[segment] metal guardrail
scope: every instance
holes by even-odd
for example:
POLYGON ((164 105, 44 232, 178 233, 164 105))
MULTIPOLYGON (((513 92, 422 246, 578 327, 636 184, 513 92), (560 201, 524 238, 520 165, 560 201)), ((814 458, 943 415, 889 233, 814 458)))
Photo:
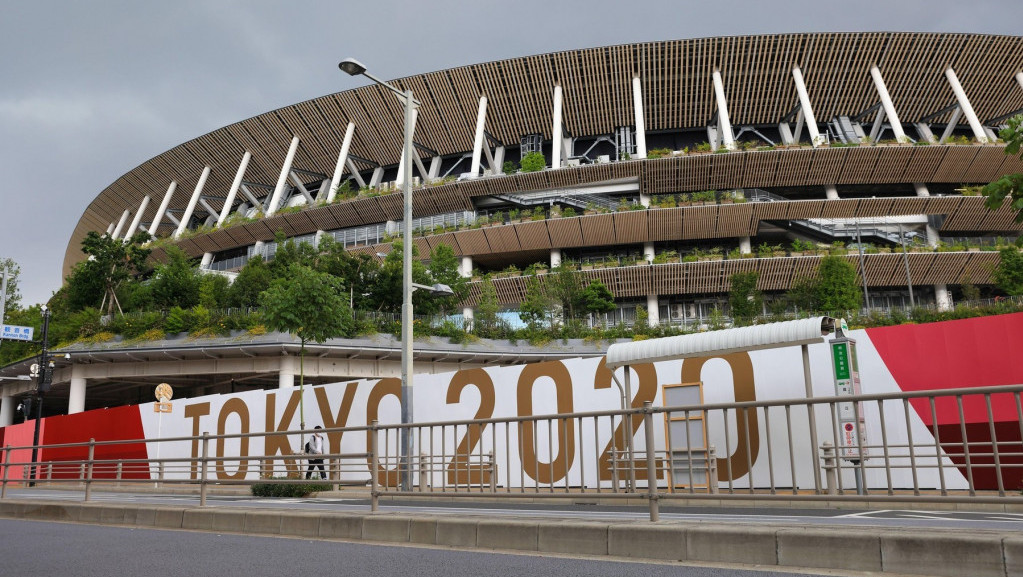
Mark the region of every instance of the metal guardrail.
MULTIPOLYGON (((654 408, 649 401, 636 409, 405 424, 393 424, 321 429, 336 451, 324 454, 329 484, 369 484, 374 511, 380 496, 457 497, 485 494, 489 497, 528 498, 594 496, 648 500, 652 521, 657 519, 659 501, 679 498, 960 502, 965 503, 1023 503, 1019 490, 1023 477, 1023 385, 1016 385, 794 399, 732 402, 654 408), (850 408, 871 423, 872 443, 859 436, 855 446, 835 447, 835 439, 841 439, 839 411, 850 408), (681 419, 685 422, 716 422, 715 449, 687 433, 684 445, 667 433, 668 422, 681 419), (364 437, 366 452, 337 452, 342 437, 364 437), (822 447, 804 444, 813 413, 822 447), (402 454, 398 439, 408 430, 415 449, 402 454), (656 441, 656 427, 665 429, 663 444, 656 441), (849 451, 866 458, 849 459, 849 451)), ((205 506, 209 485, 249 485, 260 482, 299 484, 309 456, 290 452, 291 444, 314 431, 251 433, 28 446, 3 446, 0 497, 5 499, 9 485, 29 482, 66 483, 84 486, 87 501, 96 482, 185 484, 200 485, 200 506, 205 506), (183 443, 192 447, 192 457, 132 458, 141 442, 148 446, 183 443), (255 437, 274 449, 272 454, 229 454, 232 447, 248 446, 255 437), (29 456, 38 448, 44 457, 34 464, 29 456)))

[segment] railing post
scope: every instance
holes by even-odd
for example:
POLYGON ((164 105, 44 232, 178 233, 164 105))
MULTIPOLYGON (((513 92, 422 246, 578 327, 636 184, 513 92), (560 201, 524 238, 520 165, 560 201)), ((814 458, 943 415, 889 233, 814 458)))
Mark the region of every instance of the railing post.
POLYGON ((202 457, 200 483, 200 506, 202 507, 206 506, 207 496, 208 453, 209 441, 209 436, 208 432, 203 432, 202 437, 202 449, 201 453, 202 457))
POLYGON ((652 405, 651 401, 645 401, 643 406, 646 447, 648 488, 647 493, 647 498, 649 502, 650 515, 650 519, 653 523, 659 520, 659 512, 658 493, 656 469, 656 455, 654 439, 654 429, 652 405))
POLYGON ((426 453, 421 452, 418 457, 419 479, 417 484, 419 492, 424 492, 427 484, 429 480, 428 477, 432 467, 432 462, 429 461, 426 453))
POLYGON ((496 493, 497 469, 495 456, 493 451, 488 451, 488 469, 490 476, 490 489, 491 493, 496 493))
POLYGON ((158 478, 157 487, 162 487, 162 483, 165 477, 165 463, 162 461, 158 463, 158 478))
POLYGON ((710 494, 718 494, 718 489, 717 465, 716 450, 714 444, 708 447, 707 458, 708 489, 710 494))
POLYGON ((116 467, 116 486, 120 487, 123 474, 123 460, 118 460, 116 467))
POLYGON ((88 502, 91 498, 91 488, 94 466, 93 459, 94 461, 95 442, 95 438, 90 438, 88 452, 88 458, 86 471, 85 488, 85 495, 84 500, 88 502))
POLYGON ((48 482, 52 481, 53 468, 53 464, 51 463, 47 465, 46 476, 46 478, 48 482))
POLYGON ((372 420, 368 433, 370 436, 370 453, 371 491, 371 512, 378 512, 379 497, 378 474, 379 468, 377 440, 377 430, 378 420, 372 420))
POLYGON ((2 486, 0 486, 0 499, 6 498, 6 494, 8 481, 10 454, 11 450, 9 444, 4 447, 3 472, 2 486))
POLYGON ((827 494, 832 495, 837 495, 837 481, 836 452, 833 444, 829 441, 825 441, 822 448, 823 456, 823 467, 826 474, 827 494))

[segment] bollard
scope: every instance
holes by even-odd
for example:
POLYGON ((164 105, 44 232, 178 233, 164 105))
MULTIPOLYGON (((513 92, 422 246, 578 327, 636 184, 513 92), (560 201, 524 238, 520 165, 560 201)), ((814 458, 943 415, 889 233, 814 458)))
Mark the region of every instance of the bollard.
POLYGON ((654 428, 652 406, 651 401, 645 401, 643 406, 647 464, 647 498, 649 502, 650 512, 650 519, 653 523, 659 520, 659 508, 657 488, 656 457, 654 438, 654 428))
POLYGON ((84 499, 87 503, 91 498, 91 488, 94 466, 93 459, 94 461, 95 442, 95 438, 90 438, 88 452, 87 471, 85 481, 85 495, 84 499))
POLYGON ((827 494, 832 495, 837 495, 837 479, 836 454, 834 446, 830 441, 825 441, 822 447, 823 467, 826 474, 827 494))
POLYGON ((708 447, 707 458, 708 482, 709 494, 718 494, 717 462, 717 459, 715 455, 715 446, 711 445, 708 447))
POLYGON ((207 494, 208 454, 209 442, 209 432, 203 432, 202 437, 202 458, 200 484, 200 506, 202 507, 206 506, 207 494))
POLYGON ((378 421, 373 419, 368 432, 370 436, 370 461, 371 483, 371 512, 378 512, 379 497, 378 474, 379 467, 378 458, 377 435, 377 429, 378 421))
POLYGON ((4 446, 3 473, 2 486, 0 486, 0 499, 6 498, 6 493, 7 489, 9 468, 10 452, 10 445, 4 446))

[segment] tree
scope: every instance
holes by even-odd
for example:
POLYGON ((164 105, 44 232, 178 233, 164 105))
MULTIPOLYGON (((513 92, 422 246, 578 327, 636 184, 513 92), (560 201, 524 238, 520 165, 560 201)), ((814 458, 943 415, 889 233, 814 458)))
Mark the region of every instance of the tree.
POLYGON ((575 309, 579 302, 582 289, 580 278, 576 272, 563 264, 553 268, 550 274, 546 276, 545 287, 548 295, 561 305, 563 311, 567 311, 566 320, 573 320, 575 316, 575 309))
MULTIPOLYGON (((378 310, 396 312, 400 312, 403 298, 403 265, 402 261, 403 243, 396 240, 392 245, 392 250, 386 256, 375 278, 372 293, 378 304, 378 310)), ((428 271, 424 264, 417 259, 417 249, 413 243, 412 279, 414 283, 429 285, 433 283, 428 271)), ((434 298, 421 291, 413 292, 413 308, 420 313, 428 314, 437 310, 437 305, 430 300, 434 298)))
POLYGON ((0 258, 0 273, 5 270, 7 271, 7 287, 6 298, 4 303, 4 309, 8 314, 18 310, 20 306, 21 298, 20 292, 18 287, 20 272, 20 268, 14 260, 9 258, 0 258))
POLYGON ((261 256, 257 255, 248 260, 229 289, 227 299, 230 307, 249 307, 258 306, 261 293, 270 286, 273 276, 268 266, 261 256))
POLYGON ((755 288, 759 279, 759 273, 755 271, 734 273, 730 278, 731 288, 729 292, 729 303, 731 310, 734 324, 738 326, 747 326, 752 324, 757 315, 762 311, 763 303, 762 293, 755 288))
POLYGON ((142 246, 151 237, 145 232, 138 232, 126 242, 90 231, 82 242, 82 251, 91 258, 77 264, 67 279, 68 291, 68 305, 74 310, 80 310, 88 306, 97 306, 101 309, 106 308, 106 314, 112 314, 115 304, 122 313, 117 293, 122 284, 129 279, 140 278, 148 272, 147 261, 151 250, 142 246))
POLYGON ((1010 296, 1018 296, 1023 295, 1023 253, 1020 253, 1016 248, 1011 247, 1000 250, 1000 261, 993 271, 996 286, 1010 296))
POLYGON ((454 310, 468 295, 469 290, 468 279, 460 274, 458 269, 459 265, 458 260, 453 250, 449 245, 438 245, 431 253, 430 262, 428 269, 434 283, 440 283, 449 286, 454 294, 450 296, 436 297, 432 299, 442 313, 448 313, 454 310))
POLYGON ((318 272, 307 266, 292 263, 284 277, 276 278, 262 294, 260 301, 262 305, 264 322, 272 330, 287 332, 300 339, 300 425, 305 429, 304 412, 304 363, 305 347, 308 342, 322 343, 331 338, 354 335, 354 322, 344 289, 337 279, 328 274, 318 272))
POLYGON ((179 306, 183 308, 190 308, 199 303, 200 276, 183 250, 176 246, 170 246, 165 250, 169 261, 156 267, 150 286, 153 303, 160 308, 168 308, 174 306, 179 306))
POLYGON ((200 275, 198 300, 199 304, 210 309, 220 309, 225 307, 230 284, 227 277, 214 273, 200 275))
MULTIPOLYGON (((1007 198, 1012 210, 1016 211, 1016 222, 1023 222, 1023 173, 1005 175, 984 187, 982 192, 987 198, 985 204, 991 210, 996 210, 1002 207, 1007 198)), ((999 132, 999 136, 1006 142, 1005 155, 1019 155, 1023 141, 1023 115, 1018 115, 1008 120, 1007 127, 999 132)))
POLYGON ((578 301, 581 309, 586 312, 591 313, 604 313, 612 311, 616 308, 614 296, 608 288, 599 280, 592 280, 587 287, 580 291, 578 301))
POLYGON ((816 279, 812 277, 800 276, 793 280, 789 289, 786 294, 787 301, 798 309, 804 311, 809 312, 817 310, 817 302, 818 284, 816 279))
POLYGON ((521 158, 521 172, 527 173, 541 171, 546 168, 546 160, 544 156, 541 152, 530 152, 521 158))
POLYGON ((481 296, 475 311, 473 322, 473 332, 484 338, 494 338, 502 326, 502 321, 498 315, 499 304, 495 287, 492 280, 488 274, 481 283, 481 296))
POLYGON ((531 276, 526 279, 525 295, 520 304, 519 318, 528 326, 531 331, 535 332, 547 325, 553 327, 555 301, 547 295, 536 276, 531 276))
POLYGON ((816 302, 819 311, 829 313, 837 313, 859 309, 862 301, 862 293, 857 282, 857 275, 855 265, 838 255, 829 255, 822 258, 819 266, 816 287, 816 302))
POLYGON ((320 242, 314 268, 319 271, 327 273, 339 278, 348 291, 349 297, 353 310, 364 310, 374 307, 376 303, 371 292, 380 265, 369 254, 363 253, 354 254, 345 250, 343 245, 330 236, 324 236, 320 242))

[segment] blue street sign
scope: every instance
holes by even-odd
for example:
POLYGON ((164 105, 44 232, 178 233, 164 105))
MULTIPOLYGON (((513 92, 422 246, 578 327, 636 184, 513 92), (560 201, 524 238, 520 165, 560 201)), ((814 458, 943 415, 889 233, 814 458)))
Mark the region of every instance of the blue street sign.
POLYGON ((32 341, 34 328, 22 326, 3 324, 5 325, 0 325, 0 339, 8 340, 32 341))

